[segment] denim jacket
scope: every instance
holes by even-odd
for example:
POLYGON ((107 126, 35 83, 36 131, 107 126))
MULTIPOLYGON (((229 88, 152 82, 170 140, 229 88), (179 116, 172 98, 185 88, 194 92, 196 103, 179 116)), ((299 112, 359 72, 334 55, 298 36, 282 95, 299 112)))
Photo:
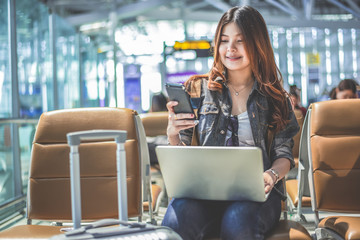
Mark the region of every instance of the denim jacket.
MULTIPOLYGON (((259 90, 257 81, 255 81, 247 102, 247 110, 255 145, 262 150, 264 170, 271 168, 273 162, 279 158, 287 158, 291 164, 291 168, 295 166, 292 154, 293 138, 299 130, 299 126, 293 111, 292 112, 290 101, 288 102, 290 112, 289 117, 290 121, 285 128, 275 134, 271 147, 270 154, 271 158, 268 157, 266 146, 267 133, 271 118, 271 114, 267 97, 259 90)), ((208 79, 203 77, 202 82, 201 99, 192 99, 194 107, 198 109, 198 115, 199 123, 196 128, 200 145, 205 146, 224 146, 225 142, 226 134, 232 109, 232 102, 228 86, 221 78, 215 80, 223 85, 223 92, 213 91, 207 89, 208 79)), ((191 145, 193 128, 180 131, 180 137, 182 142, 187 145, 191 145)))

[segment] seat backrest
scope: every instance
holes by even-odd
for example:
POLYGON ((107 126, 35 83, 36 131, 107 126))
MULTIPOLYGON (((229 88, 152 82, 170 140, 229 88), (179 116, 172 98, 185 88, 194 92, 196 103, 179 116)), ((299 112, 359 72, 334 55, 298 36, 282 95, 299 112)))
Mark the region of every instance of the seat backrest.
POLYGON ((140 115, 144 128, 145 128, 146 136, 151 137, 155 137, 160 135, 164 135, 168 134, 166 133, 168 122, 168 112, 152 112, 148 113, 145 113, 140 115))
POLYGON ((360 141, 360 99, 347 99, 345 100, 334 100, 314 103, 311 107, 311 112, 309 122, 309 140, 310 144, 309 151, 309 165, 310 169, 309 174, 310 191, 312 200, 312 207, 314 211, 331 211, 355 213, 360 213, 360 141))
MULTIPOLYGON (((28 219, 36 219, 56 221, 72 221, 71 208, 69 164, 69 147, 67 143, 66 134, 70 132, 81 131, 96 129, 127 130, 127 139, 125 144, 127 169, 128 211, 129 218, 142 215, 141 168, 139 148, 139 142, 135 119, 137 114, 135 110, 114 108, 79 108, 77 109, 59 110, 43 113, 40 118, 35 135, 33 144, 30 168, 28 188, 27 215, 28 219)), ((95 220, 105 218, 117 218, 118 214, 117 198, 116 157, 116 145, 114 141, 84 142, 79 146, 80 161, 82 216, 82 220, 95 220)))

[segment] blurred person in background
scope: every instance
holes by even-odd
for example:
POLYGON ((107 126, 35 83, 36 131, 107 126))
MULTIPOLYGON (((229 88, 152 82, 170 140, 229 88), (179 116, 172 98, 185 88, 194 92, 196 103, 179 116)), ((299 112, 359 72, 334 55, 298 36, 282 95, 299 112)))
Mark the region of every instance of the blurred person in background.
POLYGON ((333 99, 345 99, 358 98, 357 91, 357 86, 359 85, 355 80, 351 79, 345 79, 341 81, 340 82, 337 87, 332 89, 330 93, 330 98, 333 99))
POLYGON ((149 112, 156 112, 167 111, 167 109, 166 105, 168 100, 162 92, 161 92, 154 94, 152 97, 151 103, 151 107, 149 112))
POLYGON ((301 99, 300 95, 301 93, 301 89, 300 89, 295 85, 291 85, 290 88, 290 98, 293 105, 294 109, 296 109, 300 110, 303 116, 304 117, 305 117, 307 110, 306 108, 301 105, 301 99))
MULTIPOLYGON (((147 140, 149 152, 150 162, 151 166, 156 168, 159 169, 157 156, 155 150, 156 147, 160 145, 167 145, 167 136, 165 135, 158 135, 160 136, 151 137, 147 137, 147 140)), ((160 112, 167 111, 167 109, 166 105, 168 101, 168 100, 165 95, 161 92, 157 93, 156 93, 152 96, 151 105, 149 112, 160 112)))

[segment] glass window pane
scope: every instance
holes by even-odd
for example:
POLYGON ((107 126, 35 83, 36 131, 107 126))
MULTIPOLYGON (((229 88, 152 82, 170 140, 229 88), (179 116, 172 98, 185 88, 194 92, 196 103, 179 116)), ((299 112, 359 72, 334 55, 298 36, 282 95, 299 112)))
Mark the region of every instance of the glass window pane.
POLYGON ((13 156, 12 149, 11 124, 0 124, 0 205, 6 201, 14 197, 14 187, 13 164, 13 156))
POLYGON ((0 23, 1 21, 0 28, 0 118, 5 118, 11 116, 11 80, 9 68, 9 52, 8 29, 8 12, 7 1, 0 1, 0 23))
POLYGON ((20 125, 18 129, 19 129, 19 138, 20 150, 21 156, 20 154, 21 162, 21 177, 23 189, 23 193, 26 194, 27 190, 27 186, 29 178, 29 172, 30 162, 32 143, 35 133, 35 129, 37 121, 38 120, 28 120, 31 121, 35 121, 32 123, 25 123, 20 125))
POLYGON ((97 69, 96 65, 97 57, 97 49, 91 39, 87 36, 82 35, 81 40, 81 50, 82 48, 81 54, 82 74, 82 86, 81 86, 83 90, 82 95, 82 99, 83 107, 98 107, 99 105, 98 79, 97 74, 97 69))
POLYGON ((20 117, 35 118, 39 117, 43 111, 53 110, 53 101, 51 91, 52 86, 51 81, 52 67, 50 59, 51 54, 49 44, 49 17, 47 8, 36 0, 18 0, 16 4, 17 37, 18 65, 19 93, 20 105, 20 117))
POLYGON ((56 17, 55 22, 56 47, 57 81, 58 87, 59 105, 59 109, 68 108, 80 107, 79 82, 78 51, 76 43, 77 36, 74 28, 60 17, 56 17))

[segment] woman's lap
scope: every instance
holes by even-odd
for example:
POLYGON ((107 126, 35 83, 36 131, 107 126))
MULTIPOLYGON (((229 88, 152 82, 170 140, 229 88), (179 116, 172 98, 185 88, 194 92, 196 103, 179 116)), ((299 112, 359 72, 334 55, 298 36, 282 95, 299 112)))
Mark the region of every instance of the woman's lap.
POLYGON ((260 203, 248 201, 215 201, 188 199, 173 199, 169 205, 163 221, 162 225, 172 228, 177 232, 185 239, 202 239, 211 236, 221 236, 222 239, 263 239, 266 232, 270 230, 279 220, 281 209, 280 197, 276 193, 272 192, 265 203, 260 203))

